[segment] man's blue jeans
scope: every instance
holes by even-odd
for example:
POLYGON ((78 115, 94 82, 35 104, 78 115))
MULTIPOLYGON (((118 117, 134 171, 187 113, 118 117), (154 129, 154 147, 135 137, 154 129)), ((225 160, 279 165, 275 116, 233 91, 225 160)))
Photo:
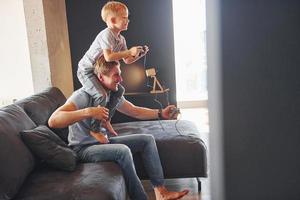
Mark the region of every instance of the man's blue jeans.
POLYGON ((147 199, 147 196, 144 190, 140 180, 137 175, 135 169, 132 154, 139 153, 141 154, 146 171, 149 177, 151 182, 154 187, 164 185, 163 172, 156 144, 153 136, 145 134, 134 134, 136 135, 131 135, 112 137, 110 139, 110 144, 96 144, 79 148, 74 148, 80 158, 84 162, 92 162, 109 161, 113 161, 117 163, 121 168, 123 173, 130 198, 134 200, 140 200, 147 199))

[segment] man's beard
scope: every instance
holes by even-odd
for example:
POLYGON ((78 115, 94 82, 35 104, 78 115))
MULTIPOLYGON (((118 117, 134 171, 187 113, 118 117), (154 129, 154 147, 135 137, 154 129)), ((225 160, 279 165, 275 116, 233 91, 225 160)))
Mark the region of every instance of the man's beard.
POLYGON ((108 88, 107 87, 103 85, 103 87, 107 92, 111 91, 116 92, 118 91, 118 87, 119 83, 115 85, 117 86, 113 88, 114 89, 108 88))

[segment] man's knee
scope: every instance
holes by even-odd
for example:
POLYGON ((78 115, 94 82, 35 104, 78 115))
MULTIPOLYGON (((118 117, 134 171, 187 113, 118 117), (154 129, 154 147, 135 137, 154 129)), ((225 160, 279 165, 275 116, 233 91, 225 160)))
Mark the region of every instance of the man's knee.
POLYGON ((147 134, 142 134, 142 140, 143 140, 147 143, 155 143, 155 139, 153 135, 147 134))
POLYGON ((132 159, 132 155, 131 151, 128 146, 127 146, 123 144, 118 144, 118 148, 119 156, 132 159))

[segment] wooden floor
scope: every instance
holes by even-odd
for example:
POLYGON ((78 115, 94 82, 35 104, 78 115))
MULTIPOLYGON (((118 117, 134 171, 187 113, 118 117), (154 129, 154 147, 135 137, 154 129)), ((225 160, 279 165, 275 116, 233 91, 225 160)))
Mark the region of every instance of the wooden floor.
MULTIPOLYGON (((185 189, 189 189, 190 193, 181 200, 210 200, 210 188, 209 177, 207 178, 201 178, 201 184, 202 188, 201 192, 198 192, 198 184, 196 178, 171 179, 166 179, 166 187, 170 190, 177 191, 185 189)), ((199 137, 203 140, 207 147, 209 147, 209 143, 208 136, 209 132, 208 117, 208 111, 206 108, 188 109, 184 109, 180 108, 181 114, 180 119, 188 120, 193 121, 196 125, 199 131, 199 137)), ((142 181, 145 189, 149 197, 149 200, 155 200, 155 196, 150 181, 142 181)))

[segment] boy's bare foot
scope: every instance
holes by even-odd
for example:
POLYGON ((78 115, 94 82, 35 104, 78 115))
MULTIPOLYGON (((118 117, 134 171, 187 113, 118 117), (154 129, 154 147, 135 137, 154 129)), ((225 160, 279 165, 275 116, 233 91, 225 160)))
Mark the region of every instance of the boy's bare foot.
POLYGON ((90 134, 95 138, 101 143, 103 144, 107 144, 109 141, 107 137, 107 136, 100 132, 96 132, 90 131, 90 134))
POLYGON ((169 191, 163 186, 159 186, 161 187, 156 187, 154 188, 156 199, 157 200, 175 200, 180 199, 187 194, 188 194, 189 190, 185 190, 177 192, 169 191))
POLYGON ((104 127, 107 128, 108 131, 115 136, 119 135, 118 134, 113 128, 110 122, 111 121, 107 121, 103 123, 104 127))

